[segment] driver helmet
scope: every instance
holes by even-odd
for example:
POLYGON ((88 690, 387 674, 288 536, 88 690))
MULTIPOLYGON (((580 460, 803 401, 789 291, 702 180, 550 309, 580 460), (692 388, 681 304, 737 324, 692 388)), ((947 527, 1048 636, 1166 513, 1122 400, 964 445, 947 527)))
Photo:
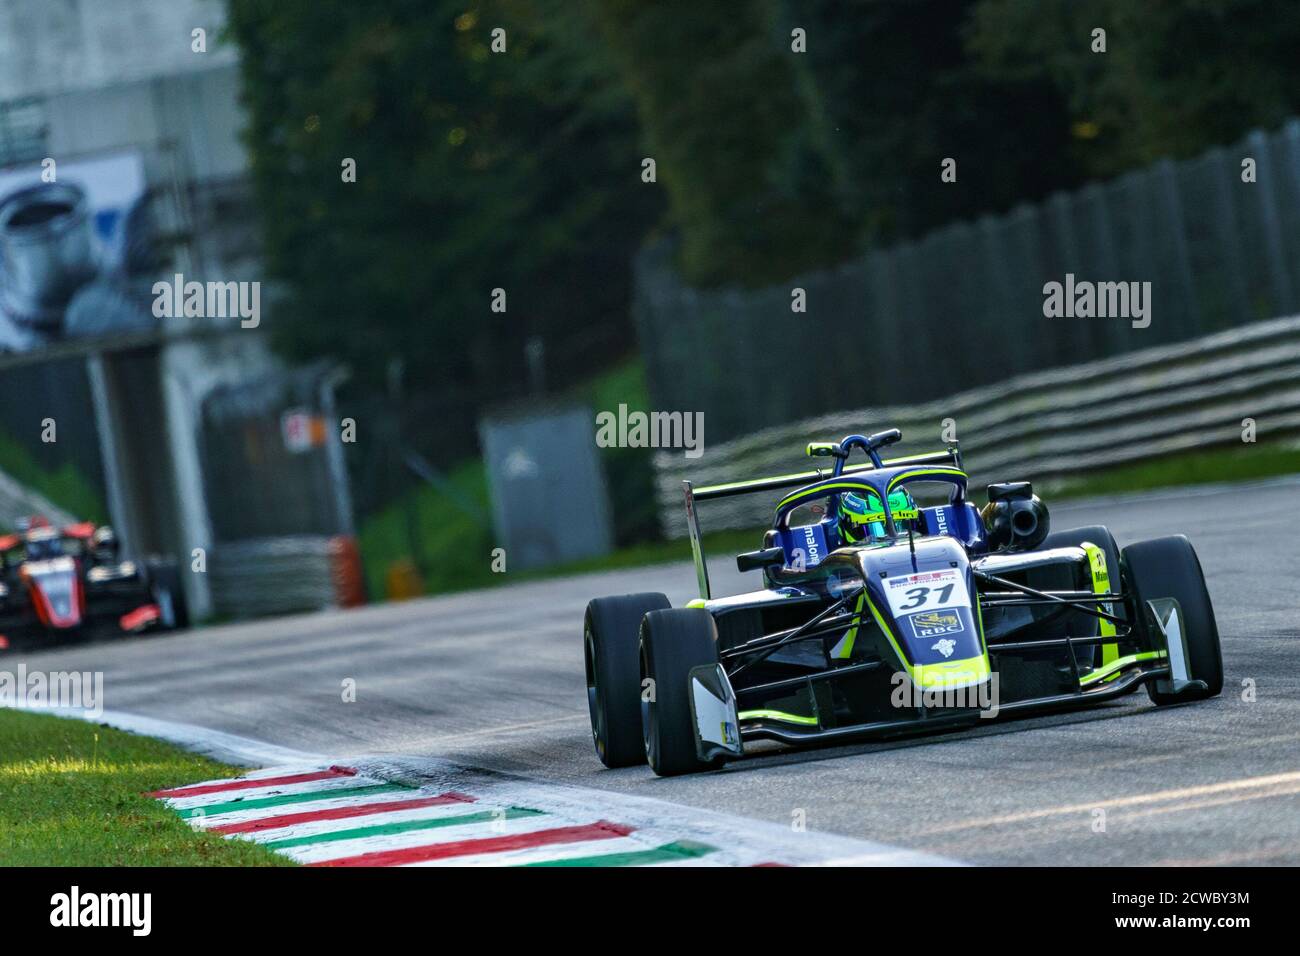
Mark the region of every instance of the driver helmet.
POLYGON ((33 561, 49 560, 62 554, 62 543, 60 538, 54 530, 46 524, 38 526, 28 533, 26 544, 26 555, 28 560, 33 561))
POLYGON ((94 531, 91 538, 92 550, 104 560, 110 560, 116 556, 120 547, 114 531, 110 526, 101 526, 94 531))
MULTIPOLYGON (((879 496, 874 492, 841 494, 837 508, 839 529, 844 541, 851 544, 861 543, 866 540, 883 538, 886 534, 885 516, 879 496)), ((901 531, 907 529, 907 522, 917 521, 919 514, 915 501, 905 489, 899 489, 889 494, 889 506, 895 521, 896 528, 901 531)))

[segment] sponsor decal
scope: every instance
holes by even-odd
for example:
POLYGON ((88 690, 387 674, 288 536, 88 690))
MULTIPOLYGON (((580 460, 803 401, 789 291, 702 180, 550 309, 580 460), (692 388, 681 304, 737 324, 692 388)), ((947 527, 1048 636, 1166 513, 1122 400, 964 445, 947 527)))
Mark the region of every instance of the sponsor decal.
POLYGON ((931 649, 939 651, 945 658, 951 657, 956 645, 955 642, 949 639, 941 639, 934 644, 931 649))
POLYGON ((949 568, 940 570, 923 572, 889 579, 885 582, 885 593, 893 615, 897 618, 924 611, 933 611, 951 607, 970 607, 970 602, 963 573, 956 569, 949 568))
POLYGON ((908 619, 915 635, 919 639, 935 637, 940 635, 962 633, 965 629, 959 614, 956 610, 942 610, 922 612, 911 615, 908 619))
POLYGON ((812 526, 807 526, 803 529, 808 552, 808 566, 814 566, 820 563, 822 557, 819 550, 817 536, 812 526))
POLYGON ((721 728, 722 739, 725 744, 732 745, 738 743, 738 737, 735 725, 729 721, 722 721, 721 728))

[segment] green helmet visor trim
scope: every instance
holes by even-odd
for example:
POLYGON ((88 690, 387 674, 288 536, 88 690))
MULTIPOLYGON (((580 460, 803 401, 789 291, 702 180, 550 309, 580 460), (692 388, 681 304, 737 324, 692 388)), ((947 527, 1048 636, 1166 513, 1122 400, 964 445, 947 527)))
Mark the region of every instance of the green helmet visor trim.
MULTIPOLYGON (((838 511, 842 533, 851 541, 857 541, 865 537, 882 537, 886 534, 885 515, 879 496, 870 492, 864 495, 848 493, 841 496, 838 511)), ((888 502, 895 521, 918 520, 919 512, 914 501, 906 491, 900 489, 889 494, 888 502)))

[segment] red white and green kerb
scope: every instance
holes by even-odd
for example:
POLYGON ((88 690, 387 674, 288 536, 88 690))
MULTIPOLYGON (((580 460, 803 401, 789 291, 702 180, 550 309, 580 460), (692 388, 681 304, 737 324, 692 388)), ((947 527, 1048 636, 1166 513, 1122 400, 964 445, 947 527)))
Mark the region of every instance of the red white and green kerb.
POLYGON ((575 819, 573 814, 502 799, 509 791, 478 794, 411 786, 367 776, 348 766, 307 768, 271 768, 234 779, 207 782, 154 792, 192 826, 234 839, 252 840, 308 866, 581 866, 710 865, 719 855, 715 845, 605 818, 594 812, 590 819, 575 819))

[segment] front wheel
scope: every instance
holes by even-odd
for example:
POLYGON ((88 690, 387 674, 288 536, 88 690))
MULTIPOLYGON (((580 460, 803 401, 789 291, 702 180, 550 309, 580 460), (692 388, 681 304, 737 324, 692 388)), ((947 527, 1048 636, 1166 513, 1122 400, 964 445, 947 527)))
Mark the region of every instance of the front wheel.
MULTIPOLYGON (((1162 598, 1174 598, 1181 608, 1186 648, 1188 676, 1205 684, 1205 689, 1189 690, 1176 694, 1160 691, 1153 682, 1146 685, 1153 703, 1162 705, 1217 696, 1222 691, 1223 673, 1220 640, 1214 613, 1199 560, 1189 540, 1183 534, 1140 542, 1129 546, 1122 551, 1122 565, 1137 611, 1144 602, 1162 598)), ((1133 619, 1142 620, 1141 616, 1134 614, 1133 619)))
POLYGON ((584 654, 588 702, 594 747, 602 763, 609 769, 645 763, 641 730, 639 650, 638 646, 641 623, 646 613, 671 607, 668 598, 660 593, 640 593, 595 599, 589 602, 584 622, 584 654))
POLYGON ((177 565, 170 561, 154 563, 149 565, 151 598, 158 607, 160 624, 164 629, 173 630, 188 628, 190 623, 185 592, 177 565))
MULTIPOLYGON (((1120 587, 1120 550, 1114 538, 1106 527, 1098 525, 1051 532, 1039 547, 1040 550, 1064 547, 1084 547, 1088 552, 1089 566, 1094 590, 1117 592, 1120 587), (1094 555, 1092 548, 1099 549, 1100 555, 1094 555)), ((1095 616, 1079 610, 1068 610, 1044 629, 1043 638, 1088 637, 1114 633, 1114 628, 1095 616)), ((1100 651, 1098 646, 1075 647, 1076 662, 1083 665, 1096 666, 1100 651)), ((1121 604, 1098 605, 1103 610, 1123 616, 1124 611, 1121 604)))
POLYGON ((645 756, 653 771, 659 776, 670 776, 715 768, 721 765, 721 758, 703 762, 698 756, 691 702, 690 673, 695 667, 718 663, 717 630, 712 615, 705 609, 682 608, 647 613, 642 623, 640 638, 640 671, 645 692, 642 696, 641 709, 645 756))

